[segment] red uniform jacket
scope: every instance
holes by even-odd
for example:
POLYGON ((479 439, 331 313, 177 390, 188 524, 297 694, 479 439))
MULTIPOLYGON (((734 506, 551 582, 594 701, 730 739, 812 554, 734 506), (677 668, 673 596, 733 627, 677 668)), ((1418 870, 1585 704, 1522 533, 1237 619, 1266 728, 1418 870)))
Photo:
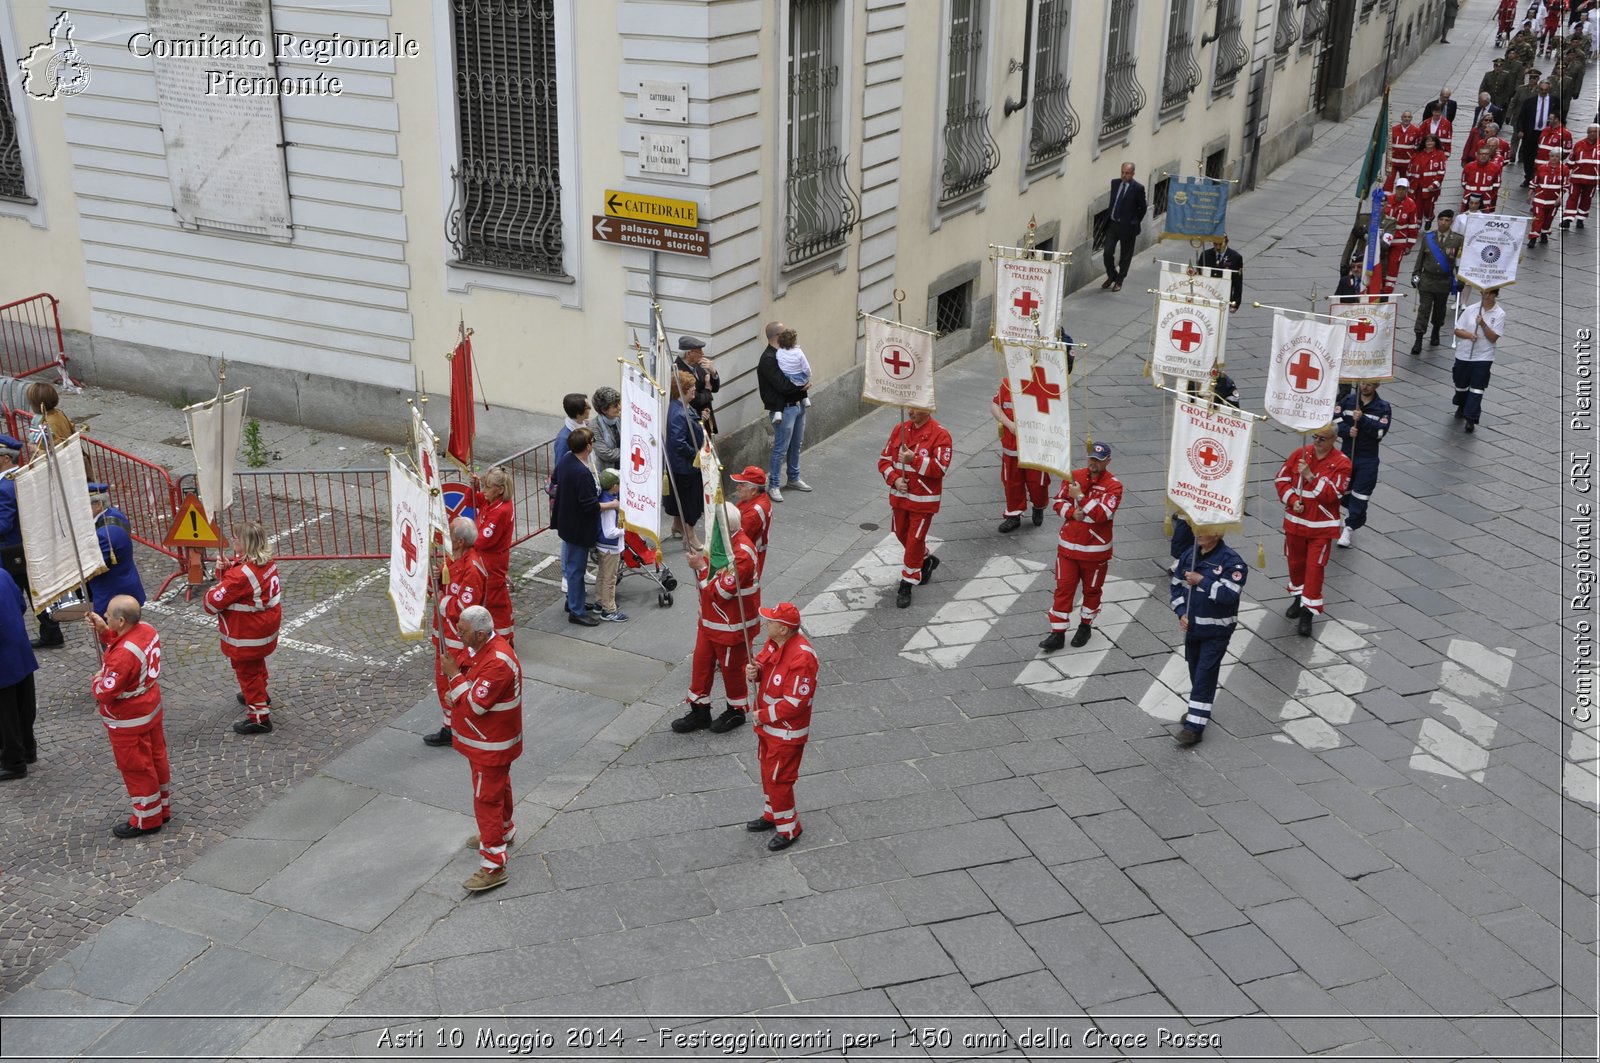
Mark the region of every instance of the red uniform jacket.
POLYGON ((436 596, 436 626, 434 636, 436 646, 442 638, 444 650, 458 663, 465 663, 470 659, 456 626, 462 611, 469 606, 478 605, 486 607, 488 572, 475 549, 469 548, 462 557, 448 561, 449 581, 446 585, 442 580, 436 596))
POLYGON ((893 430, 878 462, 879 471, 890 488, 890 504, 892 509, 931 513, 937 512, 941 504, 943 480, 953 461, 953 444, 950 433, 931 417, 919 429, 909 420, 898 423, 893 430), (902 445, 914 451, 914 457, 903 467, 897 457, 902 445), (907 488, 903 491, 896 488, 894 482, 903 476, 907 480, 907 488))
POLYGON ((1393 240, 1389 247, 1406 251, 1414 246, 1419 236, 1420 228, 1417 199, 1413 196, 1408 196, 1403 202, 1394 197, 1385 201, 1381 216, 1381 223, 1386 230, 1393 233, 1393 240))
MULTIPOLYGON (((1009 377, 1001 379, 997 393, 992 401, 1000 406, 1006 417, 1015 423, 1015 413, 1009 377)), ((1003 456, 1017 457, 1017 441, 1014 432, 1000 424, 999 429, 1000 449, 1003 456)))
POLYGON ((1437 138, 1440 148, 1447 156, 1451 153, 1453 136, 1452 123, 1440 113, 1435 113, 1432 117, 1424 121, 1419 128, 1418 141, 1419 146, 1423 136, 1431 134, 1437 138))
POLYGON ((758 637, 761 623, 760 615, 759 560, 754 545, 743 531, 735 531, 731 539, 734 567, 712 574, 708 560, 697 573, 700 592, 700 635, 713 645, 736 645, 758 637))
POLYGON ((1419 196, 1426 192, 1436 192, 1443 182, 1446 172, 1448 156, 1441 151, 1418 151, 1412 157, 1408 172, 1414 196, 1419 196))
POLYGON ((782 742, 804 743, 808 734, 819 665, 814 649, 806 638, 797 631, 780 647, 769 639, 755 661, 761 676, 755 712, 755 724, 766 737, 782 742))
POLYGON ((144 733, 160 725, 161 701, 158 679, 161 667, 161 648, 159 634, 150 624, 141 621, 120 637, 107 630, 99 636, 105 648, 102 664, 93 681, 93 692, 102 721, 106 727, 128 735, 144 733))
POLYGON ((1531 204, 1537 206, 1554 206, 1559 204, 1566 189, 1569 176, 1569 168, 1566 162, 1546 162, 1537 165, 1532 189, 1531 204))
POLYGON ((1569 162, 1570 170, 1570 179, 1573 184, 1600 185, 1600 140, 1590 140, 1586 137, 1575 142, 1569 162))
POLYGON ((1390 154, 1391 162, 1400 175, 1404 175, 1413 153, 1420 142, 1422 129, 1414 124, 1407 126, 1397 122, 1391 129, 1390 154))
POLYGON ((749 500, 737 503, 741 516, 741 530, 749 538, 757 553, 757 576, 758 580, 764 571, 772 514, 772 501, 766 493, 759 493, 749 500))
POLYGON ((1314 445, 1308 444, 1292 453, 1284 463, 1275 481, 1277 492, 1286 509, 1283 527, 1285 533, 1313 539, 1330 539, 1339 536, 1343 524, 1340 509, 1340 499, 1348 490, 1352 467, 1350 461, 1336 445, 1320 462, 1316 457, 1314 445), (1313 479, 1308 483, 1302 482, 1299 467, 1303 459, 1311 465, 1313 479), (1303 502, 1302 511, 1298 514, 1288 508, 1295 497, 1303 502))
POLYGON ((218 584, 203 597, 203 609, 217 617, 223 654, 231 660, 261 660, 273 653, 276 648, 282 613, 280 583, 275 562, 259 565, 244 559, 237 559, 218 567, 218 584))
POLYGON ((490 503, 483 494, 475 491, 472 498, 478 535, 474 550, 488 572, 485 607, 489 609, 495 618, 497 628, 509 622, 511 614, 511 598, 509 588, 509 556, 515 532, 515 511, 513 503, 507 498, 490 503))
POLYGON ((1564 159, 1570 154, 1574 146, 1573 136, 1570 130, 1563 127, 1559 129, 1553 126, 1547 126, 1545 130, 1540 134, 1537 153, 1536 162, 1540 164, 1549 161, 1551 149, 1557 147, 1561 148, 1564 159))
POLYGON ((1108 561, 1112 556, 1113 521, 1123 496, 1124 487, 1108 469, 1092 482, 1086 467, 1074 471, 1070 479, 1063 482, 1053 504, 1054 510, 1065 519, 1059 535, 1058 548, 1063 555, 1078 560, 1095 562, 1108 561), (1069 495, 1070 486, 1075 483, 1084 492, 1080 502, 1075 503, 1069 495))
POLYGON ((1484 210, 1492 212, 1496 204, 1503 171, 1503 163, 1491 157, 1488 163, 1481 165, 1475 159, 1464 166, 1462 175, 1463 189, 1463 204, 1468 195, 1476 193, 1484 196, 1484 210))
POLYGON ((470 657, 471 669, 451 685, 451 730, 455 747, 477 766, 490 767, 509 765, 522 754, 522 680, 520 663, 504 637, 496 635, 470 657))

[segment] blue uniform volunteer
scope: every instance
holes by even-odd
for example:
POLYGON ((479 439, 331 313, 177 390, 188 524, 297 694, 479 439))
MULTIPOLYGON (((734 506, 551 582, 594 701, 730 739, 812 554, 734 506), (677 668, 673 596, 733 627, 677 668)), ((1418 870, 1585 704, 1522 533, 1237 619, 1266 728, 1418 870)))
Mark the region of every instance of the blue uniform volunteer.
POLYGON ((1171 607, 1186 627, 1185 652, 1191 683, 1191 691, 1182 726, 1174 737, 1181 746, 1198 744, 1211 717, 1223 658, 1237 622, 1238 609, 1249 570, 1241 557, 1218 536, 1192 533, 1188 526, 1179 520, 1173 539, 1171 607))
POLYGON ((88 585, 95 612, 104 617, 112 597, 127 594, 143 605, 147 599, 135 562, 130 520, 117 507, 109 505, 108 485, 92 482, 88 487, 91 500, 97 511, 95 519, 96 534, 108 571, 88 580, 88 585))
POLYGON ((1366 524, 1368 504, 1378 478, 1380 443, 1391 426, 1392 409, 1389 403, 1378 395, 1378 382, 1366 380, 1340 399, 1337 426, 1343 453, 1350 459, 1352 467, 1349 490, 1340 500, 1347 514, 1337 542, 1340 547, 1350 547, 1353 533, 1366 524))

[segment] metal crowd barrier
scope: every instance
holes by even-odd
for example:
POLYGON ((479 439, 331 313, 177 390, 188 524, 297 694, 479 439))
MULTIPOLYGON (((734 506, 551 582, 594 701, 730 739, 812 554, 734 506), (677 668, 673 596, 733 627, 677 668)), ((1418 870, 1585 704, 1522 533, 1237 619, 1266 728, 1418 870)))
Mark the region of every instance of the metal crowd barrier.
POLYGON ((142 545, 176 560, 175 571, 165 579, 155 596, 160 596, 172 582, 183 574, 181 552, 163 544, 183 498, 168 470, 162 466, 134 456, 100 441, 84 436, 81 441, 89 466, 90 477, 109 486, 111 503, 129 518, 131 538, 142 545))
MULTIPOLYGON (((249 470, 234 473, 234 503, 220 516, 218 531, 228 541, 234 521, 254 520, 265 528, 276 561, 316 561, 350 559, 387 559, 390 554, 388 468, 355 468, 338 470, 249 470)), ((180 495, 196 491, 196 477, 191 472, 179 479, 180 495)))
POLYGON ((56 297, 47 293, 41 293, 0 306, 0 375, 21 378, 55 368, 59 375, 58 387, 75 393, 82 390, 66 371, 67 362, 56 297))
POLYGON ((549 528, 551 521, 549 498, 546 487, 554 468, 553 453, 554 439, 527 448, 495 463, 493 467, 504 468, 511 475, 513 501, 516 520, 516 534, 512 541, 513 547, 522 544, 549 528))

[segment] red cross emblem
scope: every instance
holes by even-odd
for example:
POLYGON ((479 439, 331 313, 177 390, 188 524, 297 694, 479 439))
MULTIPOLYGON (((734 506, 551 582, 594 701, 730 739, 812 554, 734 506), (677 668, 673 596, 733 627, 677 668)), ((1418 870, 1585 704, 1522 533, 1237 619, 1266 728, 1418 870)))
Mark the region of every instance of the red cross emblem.
POLYGON ((416 543, 417 537, 415 527, 408 518, 402 525, 402 541, 401 546, 407 574, 413 574, 416 569, 418 557, 418 549, 416 543))
POLYGON ((903 379, 909 376, 916 364, 903 349, 897 346, 890 346, 883 351, 882 358, 882 363, 888 369, 889 375, 895 379, 903 379))
POLYGON ((1040 304, 1031 289, 1023 288, 1020 295, 1013 301, 1013 305, 1019 309, 1022 318, 1031 318, 1034 311, 1040 304))
POLYGON ((1289 361, 1286 372, 1291 379, 1294 390, 1302 393, 1314 391, 1323 374, 1311 352, 1301 348, 1289 361))
POLYGON ((1203 465, 1207 468, 1211 467, 1221 460, 1221 453, 1215 449, 1209 441, 1201 445, 1197 453, 1203 465))
POLYGON ((1361 317, 1356 319, 1355 323, 1349 326, 1349 332, 1360 342, 1364 342, 1377 331, 1370 318, 1361 317))
POLYGON ((639 473, 646 464, 648 460, 641 446, 636 443, 632 449, 630 457, 630 463, 634 473, 639 473))
POLYGON ((425 483, 431 486, 436 482, 436 478, 433 463, 433 457, 430 451, 423 449, 421 456, 425 483))
POLYGON ((1061 398, 1061 387, 1046 380, 1043 367, 1035 364, 1030 378, 1024 381, 1020 388, 1021 393, 1033 397, 1039 414, 1048 414, 1050 401, 1061 398))
POLYGON ((1179 326, 1171 330, 1170 338, 1182 353, 1188 353, 1198 347, 1203 339, 1203 335, 1195 326, 1190 318, 1184 317, 1179 326))

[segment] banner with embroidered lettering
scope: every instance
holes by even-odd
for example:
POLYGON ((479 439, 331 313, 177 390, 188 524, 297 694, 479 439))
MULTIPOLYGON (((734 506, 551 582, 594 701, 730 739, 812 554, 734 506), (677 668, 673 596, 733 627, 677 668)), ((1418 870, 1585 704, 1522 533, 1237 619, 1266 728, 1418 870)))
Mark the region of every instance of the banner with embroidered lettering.
POLYGON ((1021 342, 1054 338, 1057 334, 1065 265, 1061 261, 1002 256, 997 256, 997 278, 994 329, 995 337, 1007 342, 1021 342))
POLYGON ((1071 476, 1073 458, 1069 404, 1070 379, 1067 369, 1067 348, 1056 344, 1006 344, 997 339, 992 342, 1002 362, 1002 371, 1009 378, 1013 400, 1013 415, 1016 425, 1018 464, 1022 467, 1046 471, 1061 477, 1071 476))
POLYGON ((1253 418, 1241 415, 1225 404, 1202 404, 1179 398, 1174 404, 1167 488, 1168 498, 1192 526, 1219 526, 1233 529, 1241 525, 1248 478, 1253 418))
POLYGON ((389 596, 395 610, 401 636, 407 639, 418 639, 427 634, 430 507, 431 496, 427 485, 392 453, 389 457, 389 480, 391 536, 389 596))
POLYGON ((1153 326, 1151 368, 1159 383, 1166 376, 1209 382, 1213 368, 1220 359, 1220 342, 1227 305, 1207 298, 1184 295, 1159 294, 1153 326))
MULTIPOLYGON (((1233 270, 1202 270, 1188 264, 1161 260, 1157 291, 1164 296, 1188 296, 1207 299, 1225 306, 1231 301, 1233 270)), ((1226 345, 1229 315, 1225 313, 1218 316, 1215 365, 1220 366, 1225 363, 1226 345)))
POLYGON ((622 503, 619 515, 624 529, 639 536, 653 548, 659 546, 660 538, 663 472, 661 458, 660 430, 663 423, 661 395, 648 378, 634 366, 623 364, 621 376, 620 470, 619 499, 622 503))
POLYGON ((1202 176, 1185 177, 1174 175, 1168 180, 1168 199, 1162 227, 1162 238, 1217 239, 1226 236, 1226 217, 1230 187, 1227 182, 1202 176))
POLYGON ((708 546, 708 554, 713 571, 720 571, 728 562, 731 552, 728 548, 729 534, 724 530, 719 533, 718 529, 722 526, 723 478, 723 469, 708 433, 694 463, 701 473, 705 530, 702 540, 708 546))
POLYGON ((1371 297, 1372 301, 1344 303, 1334 299, 1330 304, 1328 313, 1347 322, 1347 336, 1340 367, 1340 377, 1344 380, 1376 379, 1385 381, 1394 379, 1394 353, 1398 304, 1391 298, 1371 297))
POLYGON ((1495 214, 1469 213, 1458 218, 1462 226, 1463 245, 1458 256, 1457 276, 1463 282, 1482 289, 1496 288, 1513 284, 1516 280, 1521 254, 1526 242, 1530 218, 1495 214))
POLYGON ((84 581, 107 570, 95 531, 95 519, 87 492, 85 465, 80 435, 75 434, 55 447, 50 455, 40 450, 35 458, 12 474, 27 577, 34 609, 43 609, 66 593, 82 586, 84 581))
POLYGON ((246 418, 249 388, 244 389, 186 407, 184 411, 196 466, 197 491, 206 515, 215 524, 221 523, 221 513, 229 507, 233 499, 235 465, 246 418))
POLYGON ((862 399, 872 403, 935 410, 934 360, 933 333, 865 314, 865 360, 862 399))
POLYGON ((1306 432, 1330 423, 1334 415, 1341 361, 1346 339, 1347 326, 1345 321, 1330 321, 1278 312, 1274 318, 1272 347, 1266 388, 1265 409, 1270 416, 1294 431, 1306 432))
POLYGON ((438 445, 436 436, 419 411, 413 406, 412 411, 413 427, 412 439, 415 451, 416 468, 421 474, 420 478, 428 491, 430 523, 448 541, 449 531, 449 519, 443 496, 440 470, 438 466, 438 445))

